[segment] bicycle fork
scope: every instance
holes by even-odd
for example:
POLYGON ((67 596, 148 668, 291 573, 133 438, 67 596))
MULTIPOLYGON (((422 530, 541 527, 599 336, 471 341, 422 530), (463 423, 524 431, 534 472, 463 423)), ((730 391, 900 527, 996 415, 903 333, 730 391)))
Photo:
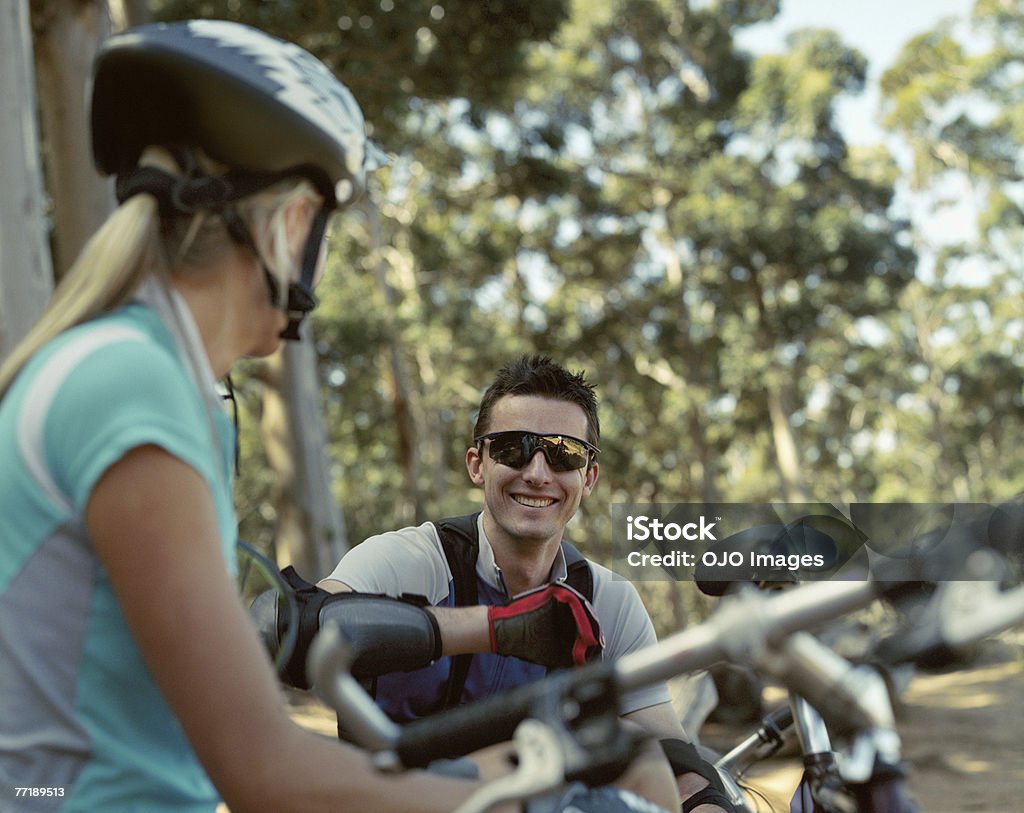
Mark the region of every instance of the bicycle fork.
POLYGON ((794 725, 803 757, 804 776, 791 803, 790 813, 855 813, 855 809, 848 797, 843 795, 843 781, 839 774, 831 741, 825 721, 813 706, 798 694, 790 694, 790 703, 794 725))
POLYGON ((738 813, 756 813, 755 809, 741 789, 735 777, 739 777, 753 764, 774 755, 784 744, 786 733, 793 724, 792 712, 789 706, 782 706, 763 718, 757 730, 715 762, 714 766, 730 800, 738 813))

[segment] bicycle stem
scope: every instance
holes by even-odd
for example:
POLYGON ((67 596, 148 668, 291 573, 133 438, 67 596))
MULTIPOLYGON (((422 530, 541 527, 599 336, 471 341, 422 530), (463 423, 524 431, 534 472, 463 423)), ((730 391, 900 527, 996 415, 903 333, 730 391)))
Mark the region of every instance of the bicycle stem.
POLYGON ((895 724, 884 682, 871 667, 856 667, 807 633, 801 632, 794 634, 781 643, 777 650, 765 654, 754 663, 756 667, 778 679, 798 695, 805 698, 825 717, 830 731, 839 736, 850 735, 870 729, 892 729, 895 724))

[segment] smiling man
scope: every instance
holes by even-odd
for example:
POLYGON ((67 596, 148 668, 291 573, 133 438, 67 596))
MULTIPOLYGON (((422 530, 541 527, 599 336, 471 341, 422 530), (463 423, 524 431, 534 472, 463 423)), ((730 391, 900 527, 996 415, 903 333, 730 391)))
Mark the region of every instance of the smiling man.
MULTIPOLYGON (((580 554, 563 539, 564 528, 598 481, 599 423, 594 389, 581 374, 572 374, 546 357, 523 357, 503 367, 484 395, 465 460, 470 479, 484 491, 483 512, 380 534, 354 547, 319 586, 329 591, 422 595, 439 622, 446 655, 469 651, 457 658, 442 657, 424 669, 381 676, 376 683, 376 699, 395 721, 405 722, 449 706, 468 702, 543 677, 551 664, 543 653, 511 655, 502 644, 504 617, 487 619, 487 608, 520 608, 523 594, 565 584, 589 602, 605 639, 604 657, 616 657, 656 641, 652 624, 633 586, 580 554), (445 613, 443 609, 482 604, 476 614, 445 613)), ((667 690, 661 685, 627 697, 627 714, 646 718, 652 708, 671 714, 667 690)), ((536 615, 529 618, 527 638, 544 638, 536 615)), ((590 656, 600 655, 600 647, 590 646, 590 656)))
MULTIPOLYGON (((441 656, 422 668, 379 675, 373 687, 376 701, 394 721, 405 722, 543 678, 550 668, 578 664, 595 657, 616 658, 657 642, 653 626, 634 586, 583 555, 562 538, 566 525, 598 483, 600 430, 595 389, 581 373, 571 373, 545 356, 523 357, 504 366, 484 394, 465 461, 470 479, 484 491, 483 511, 375 535, 353 548, 319 586, 327 591, 422 596, 440 630, 441 656)), ((627 694, 622 701, 622 716, 676 747, 667 747, 683 797, 693 799, 683 810, 713 811, 724 801, 693 768, 713 778, 688 744, 665 685, 661 684, 627 694)))

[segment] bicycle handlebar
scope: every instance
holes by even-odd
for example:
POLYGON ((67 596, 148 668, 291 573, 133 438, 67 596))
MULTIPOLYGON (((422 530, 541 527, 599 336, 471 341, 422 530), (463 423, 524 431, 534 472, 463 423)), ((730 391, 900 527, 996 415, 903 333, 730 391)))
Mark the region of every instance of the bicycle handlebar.
MULTIPOLYGON (((821 625, 872 603, 875 599, 899 587, 898 582, 834 581, 800 585, 782 593, 764 594, 752 588, 726 598, 708 621, 620 659, 555 674, 546 679, 399 727, 388 719, 332 655, 339 643, 323 631, 310 649, 309 672, 320 695, 340 713, 357 744, 377 753, 381 768, 421 767, 436 759, 460 756, 511 739, 518 723, 540 713, 578 727, 589 715, 616 714, 620 695, 681 674, 707 668, 720 660, 764 664, 785 648, 793 661, 824 663, 821 646, 812 653, 799 654, 800 647, 779 647, 795 633, 821 625)), ((840 659, 827 668, 810 670, 791 667, 782 679, 799 683, 798 691, 825 714, 838 718, 840 729, 885 725, 891 721, 877 719, 861 685, 839 666, 840 659)), ((984 593, 974 592, 976 606, 969 619, 952 616, 955 623, 945 625, 961 639, 989 634, 1024 619, 1024 587, 1000 595, 994 588, 984 593), (976 605, 982 598, 997 608, 996 617, 985 620, 976 605)))
POLYGON ((421 767, 433 760, 458 756, 511 739, 517 724, 545 705, 571 726, 598 713, 618 714, 618 699, 621 694, 682 673, 706 668, 725 658, 738 658, 782 639, 796 631, 829 621, 870 603, 877 594, 867 582, 828 582, 803 586, 786 593, 768 596, 754 591, 726 599, 719 611, 706 623, 674 635, 661 642, 622 658, 552 675, 547 679, 398 727, 382 714, 354 680, 338 668, 336 633, 321 632, 311 648, 308 671, 319 694, 338 711, 357 744, 374 751, 391 753, 381 759, 382 767, 421 767))

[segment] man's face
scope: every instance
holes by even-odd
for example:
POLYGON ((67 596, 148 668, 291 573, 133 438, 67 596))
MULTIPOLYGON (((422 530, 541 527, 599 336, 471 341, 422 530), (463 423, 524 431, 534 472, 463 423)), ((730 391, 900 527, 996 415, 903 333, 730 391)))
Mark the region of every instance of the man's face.
MULTIPOLYGON (((561 539, 564 527, 577 510, 583 498, 590 494, 598 478, 598 463, 590 462, 585 468, 563 472, 553 471, 541 450, 537 452, 521 470, 498 463, 489 457, 488 440, 481 449, 474 447, 467 451, 467 468, 473 482, 485 490, 485 525, 489 536, 500 535, 504 539, 491 539, 492 543, 519 542, 539 543, 561 539)), ((516 430, 545 434, 569 435, 581 439, 587 439, 587 420, 583 409, 575 404, 542 396, 503 396, 493 405, 490 425, 486 429, 487 433, 516 430)))

